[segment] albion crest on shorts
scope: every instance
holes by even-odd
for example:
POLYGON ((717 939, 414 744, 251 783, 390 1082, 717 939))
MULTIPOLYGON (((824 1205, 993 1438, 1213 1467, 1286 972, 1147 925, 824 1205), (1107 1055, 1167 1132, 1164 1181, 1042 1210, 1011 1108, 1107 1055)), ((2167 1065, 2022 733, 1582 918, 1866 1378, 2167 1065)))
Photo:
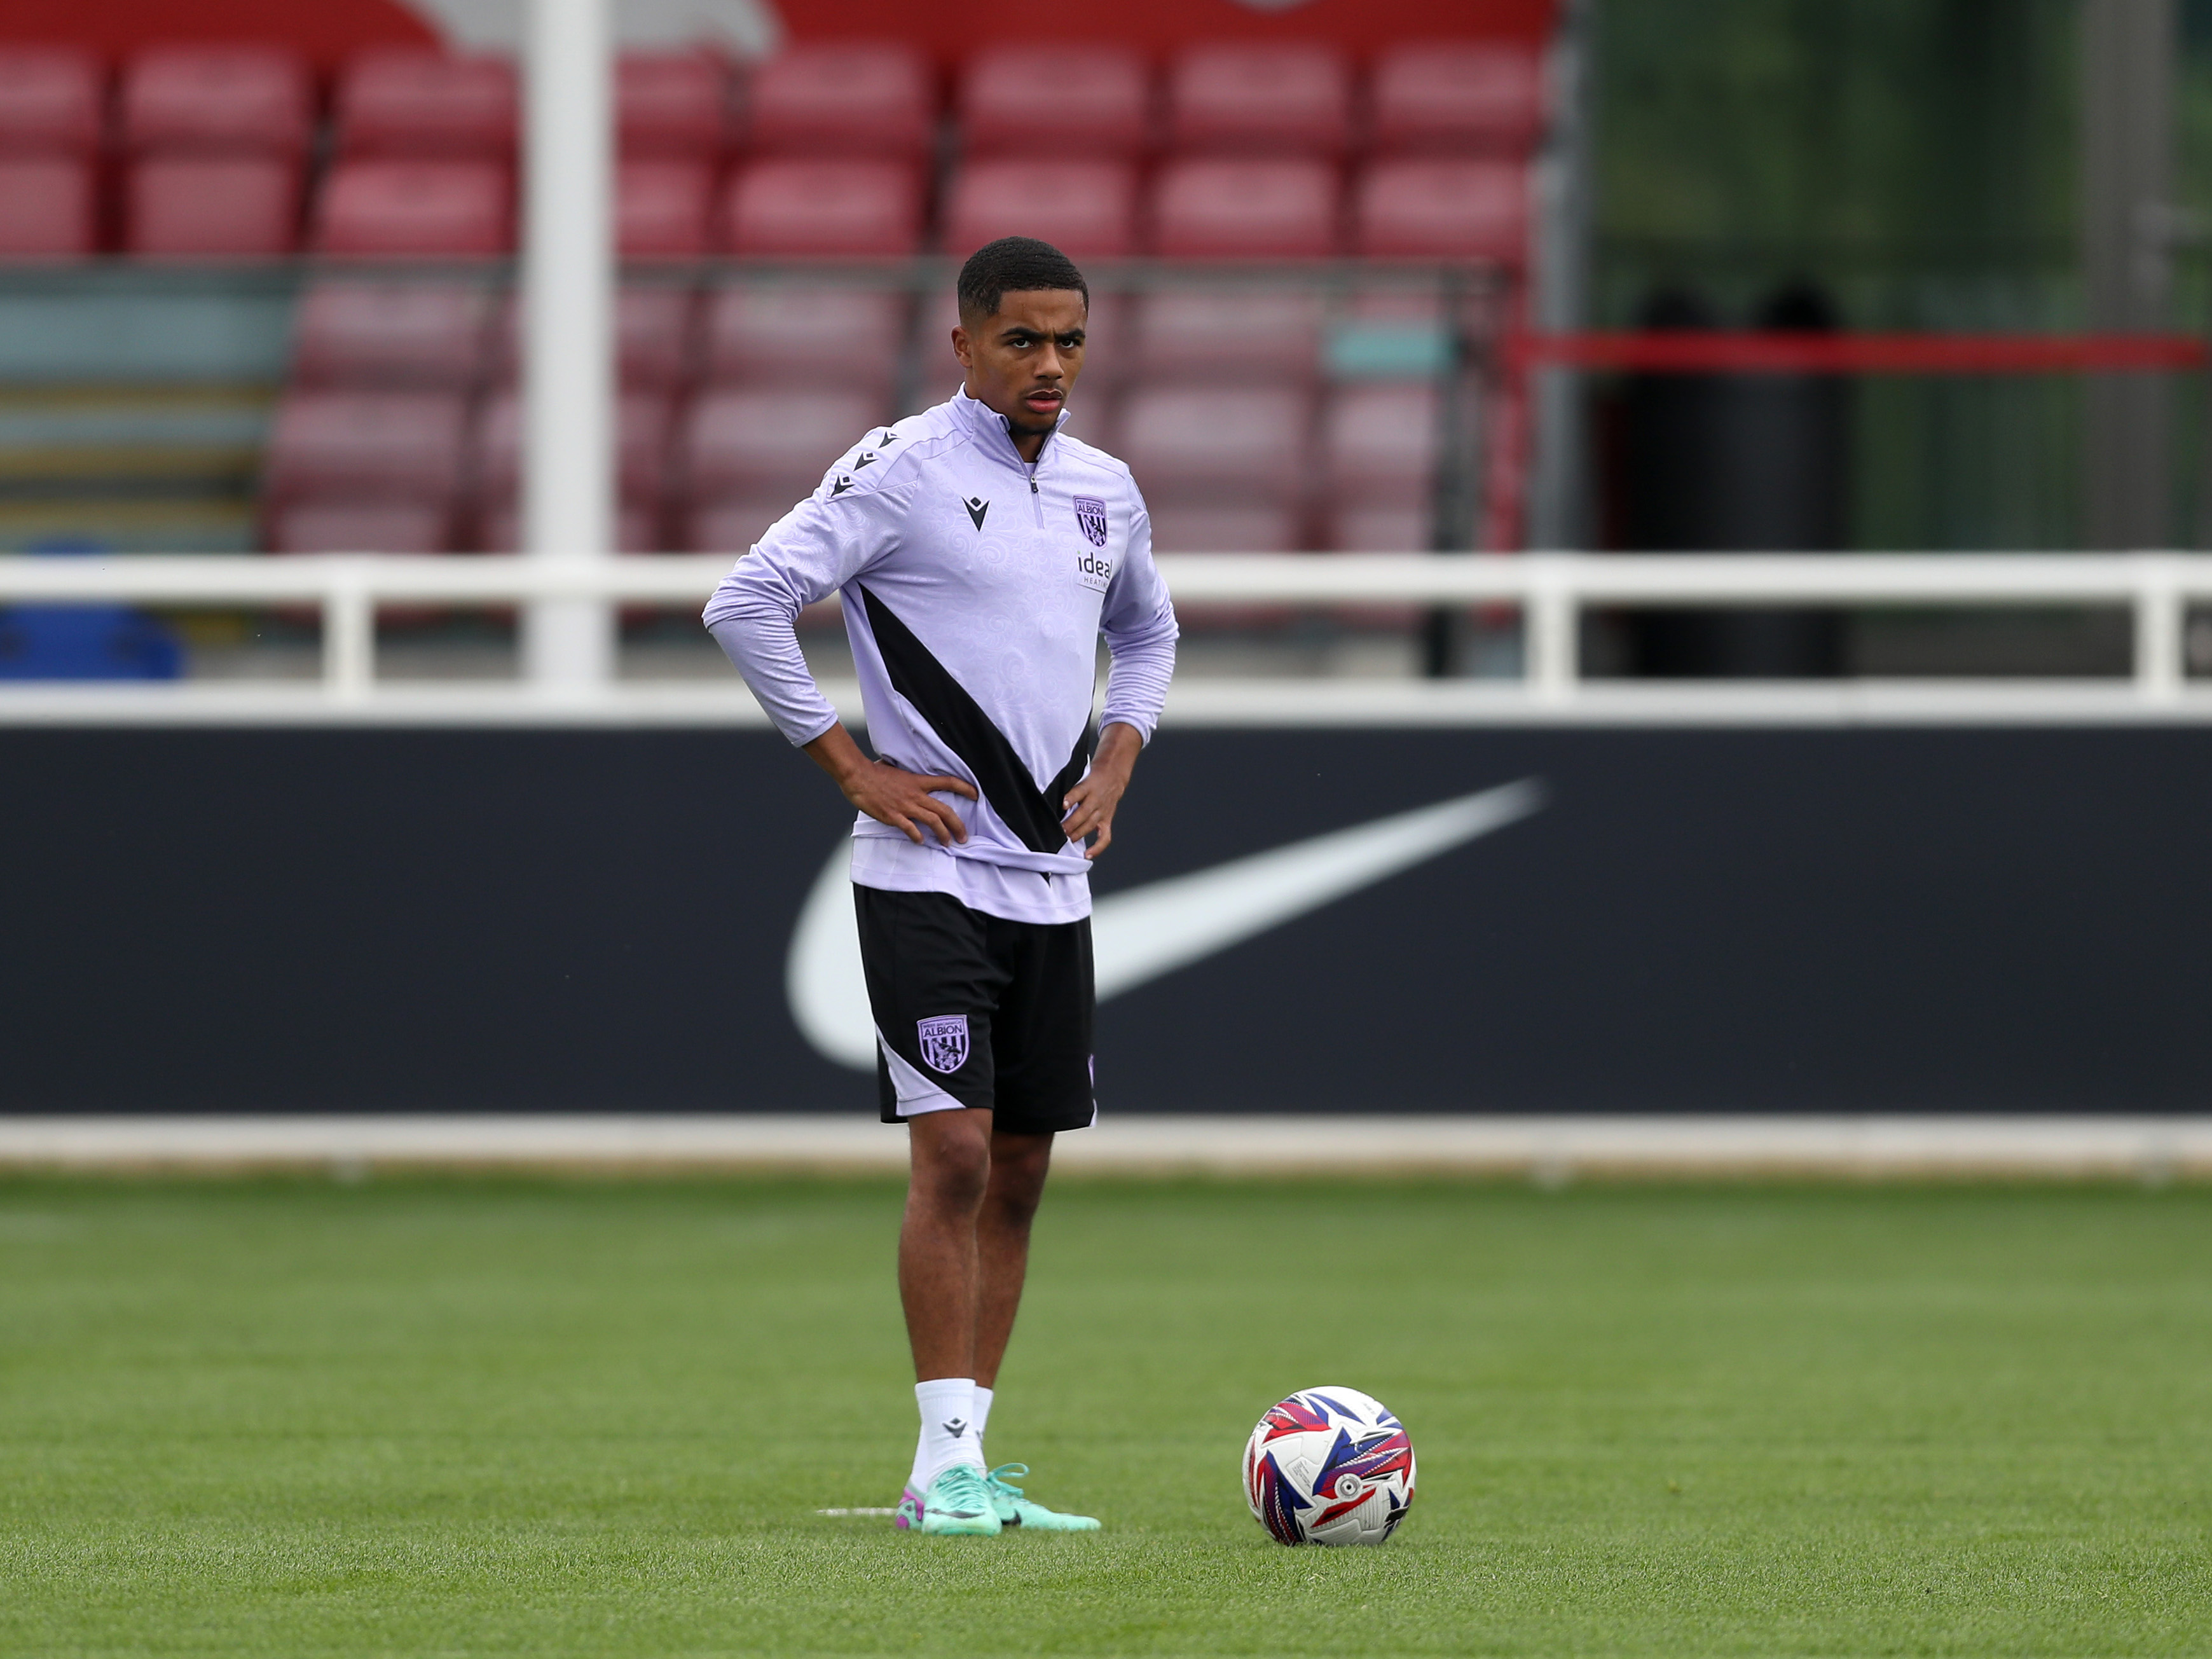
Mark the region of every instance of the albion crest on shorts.
POLYGON ((922 1018, 917 1022, 918 1040, 922 1059, 933 1069, 944 1074, 957 1072, 965 1064, 969 1054, 969 1018, 964 1013, 922 1018))
POLYGON ((1077 495, 1073 497, 1073 507, 1079 526, 1093 546, 1104 547, 1109 540, 1109 526, 1106 505, 1102 498, 1086 495, 1077 495))

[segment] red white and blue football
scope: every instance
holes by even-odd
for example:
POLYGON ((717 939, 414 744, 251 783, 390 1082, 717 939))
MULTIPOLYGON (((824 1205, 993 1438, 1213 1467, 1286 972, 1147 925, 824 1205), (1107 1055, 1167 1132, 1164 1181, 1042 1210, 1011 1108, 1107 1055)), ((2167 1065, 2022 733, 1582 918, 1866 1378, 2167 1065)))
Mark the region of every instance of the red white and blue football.
POLYGON ((1244 1490, 1252 1512, 1273 1537, 1284 1545, 1380 1544, 1389 1538, 1412 1504, 1415 1485, 1415 1458, 1409 1437, 1397 1418, 1373 1397, 1346 1387, 1322 1387, 1299 1390, 1265 1413, 1248 1441, 1243 1463, 1244 1490))

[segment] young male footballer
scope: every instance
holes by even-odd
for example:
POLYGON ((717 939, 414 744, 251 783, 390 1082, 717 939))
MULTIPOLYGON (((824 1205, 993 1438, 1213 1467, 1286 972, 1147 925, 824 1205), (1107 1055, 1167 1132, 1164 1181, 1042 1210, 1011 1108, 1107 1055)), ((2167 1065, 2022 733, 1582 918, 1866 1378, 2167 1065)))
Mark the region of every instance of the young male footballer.
POLYGON ((1097 1522, 1045 1509, 1008 1482, 1024 1465, 987 1466, 982 1442, 1024 1279, 1030 1233, 1057 1133, 1091 1124, 1093 988, 1087 862, 1104 851, 1136 757, 1155 727, 1172 671, 1177 624, 1151 555, 1148 514, 1126 465, 1060 431, 1083 362, 1090 295, 1077 267, 1043 241, 1007 237, 977 251, 958 276, 959 324, 951 339, 966 380, 949 402, 868 434, 734 566, 705 610, 705 623, 787 739, 805 750, 857 809, 851 864, 861 951, 878 1039, 881 1117, 908 1127, 912 1173, 899 1245, 898 1279, 916 1372, 921 1434, 896 1524, 929 1533, 993 1534, 1006 1528, 1085 1531, 1097 1522), (801 608, 839 593, 877 759, 862 752, 809 675, 793 631, 801 608), (1097 641, 1103 633, 1113 659, 1095 751, 1091 732, 1097 641))

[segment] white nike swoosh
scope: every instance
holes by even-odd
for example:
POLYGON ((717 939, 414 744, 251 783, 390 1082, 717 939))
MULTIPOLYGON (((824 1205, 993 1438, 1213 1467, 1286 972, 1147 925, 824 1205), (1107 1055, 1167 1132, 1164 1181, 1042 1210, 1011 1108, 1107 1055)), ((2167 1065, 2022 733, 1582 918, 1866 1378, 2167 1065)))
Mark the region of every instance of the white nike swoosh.
MULTIPOLYGON (((1093 907, 1093 933, 1097 995, 1102 1001, 1230 947, 1534 813, 1546 803, 1543 785, 1536 779, 1523 780, 1100 898, 1093 907)), ((841 844, 815 882, 794 931, 787 962, 787 993, 793 1018, 810 1043, 827 1059, 856 1069, 874 1069, 875 1041, 849 895, 849 843, 841 844)))

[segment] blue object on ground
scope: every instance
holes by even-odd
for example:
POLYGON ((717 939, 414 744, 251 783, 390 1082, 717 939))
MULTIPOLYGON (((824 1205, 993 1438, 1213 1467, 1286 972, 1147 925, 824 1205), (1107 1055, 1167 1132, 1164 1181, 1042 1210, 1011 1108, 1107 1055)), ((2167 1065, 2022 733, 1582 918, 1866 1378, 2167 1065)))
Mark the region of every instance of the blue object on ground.
MULTIPOLYGON (((131 607, 118 605, 20 605, 0 610, 0 680, 158 680, 181 678, 184 653, 173 635, 160 620, 131 607)), ((59 542, 33 547, 32 553, 82 556, 107 550, 95 544, 59 542)))

